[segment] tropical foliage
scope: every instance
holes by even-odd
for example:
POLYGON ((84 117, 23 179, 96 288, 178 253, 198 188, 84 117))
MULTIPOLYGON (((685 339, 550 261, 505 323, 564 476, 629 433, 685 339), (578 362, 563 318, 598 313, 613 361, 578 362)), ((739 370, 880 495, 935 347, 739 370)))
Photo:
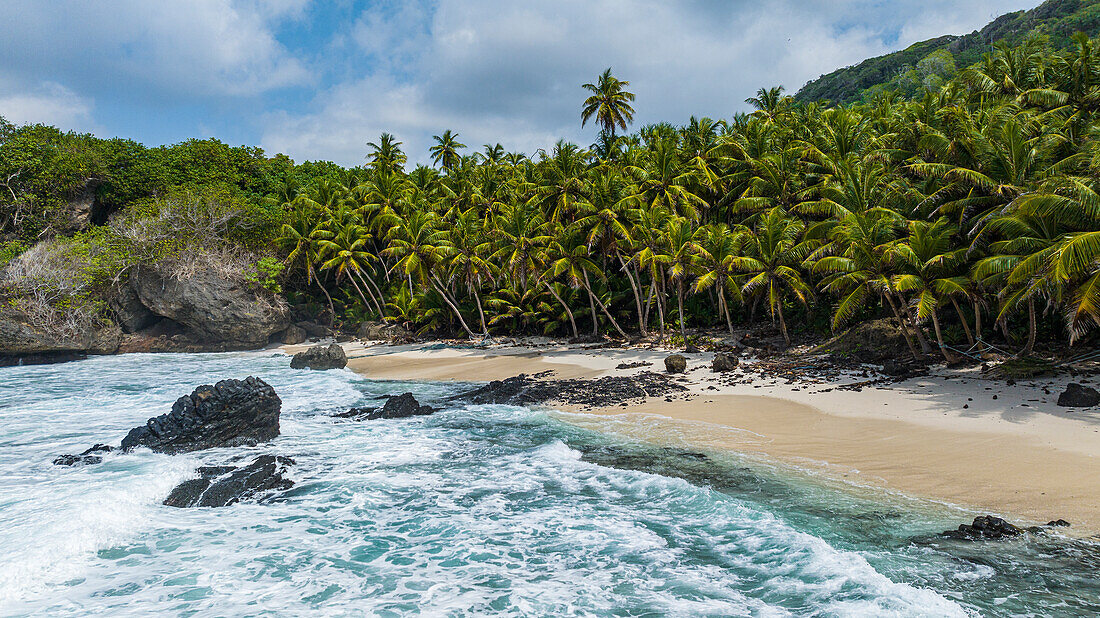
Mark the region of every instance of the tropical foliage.
MULTIPOLYGON (((409 157, 389 133, 369 144, 364 166, 347 169, 324 163, 293 164, 283 157, 218 158, 219 185, 256 205, 251 217, 268 216, 259 231, 286 268, 278 282, 294 302, 313 303, 335 321, 392 320, 420 330, 477 337, 508 333, 688 337, 692 328, 722 328, 767 321, 788 341, 839 330, 865 318, 890 317, 916 356, 937 353, 951 361, 963 350, 996 346, 1030 354, 1042 342, 1078 343, 1100 322, 1100 53, 1097 42, 1079 35, 1065 51, 1035 41, 997 48, 950 79, 924 81, 907 97, 885 92, 868 103, 837 107, 798 103, 779 88, 762 89, 747 101, 754 111, 727 119, 691 118, 686 125, 650 124, 624 136, 634 114, 627 83, 606 72, 585 88, 581 117, 600 126, 599 137, 588 149, 563 141, 530 157, 492 143, 468 150, 454 131, 441 132, 428 154, 433 166, 408 166, 409 157)), ((205 148, 239 157, 248 153, 199 141, 156 151, 165 161, 179 161, 205 148)), ((141 191, 134 174, 106 164, 109 191, 141 191)), ((144 172, 153 187, 181 169, 167 162, 144 172)), ((25 246, 29 238, 7 228, 8 247, 25 246)))

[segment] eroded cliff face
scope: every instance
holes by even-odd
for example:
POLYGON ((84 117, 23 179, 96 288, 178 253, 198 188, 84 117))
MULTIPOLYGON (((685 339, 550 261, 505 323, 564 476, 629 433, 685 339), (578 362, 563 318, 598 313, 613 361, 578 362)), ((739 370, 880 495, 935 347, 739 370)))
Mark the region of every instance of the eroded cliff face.
MULTIPOLYGON (((199 268, 183 277, 174 275, 157 266, 141 266, 131 275, 130 282, 135 298, 151 315, 166 318, 184 327, 186 334, 199 343, 217 344, 244 349, 264 346, 273 334, 285 330, 289 325, 289 313, 286 302, 263 289, 257 289, 240 277, 228 278, 210 268, 199 268)), ((139 323, 146 321, 133 303, 131 298, 129 316, 139 323)))
POLYGON ((197 263, 185 268, 153 264, 141 265, 128 271, 125 276, 93 300, 102 302, 101 309, 56 307, 31 297, 30 290, 12 286, 0 291, 0 364, 15 364, 69 359, 84 354, 109 354, 119 352, 186 351, 190 352, 253 349, 266 345, 274 334, 285 332, 290 324, 288 307, 282 298, 245 280, 244 274, 209 263, 197 263))

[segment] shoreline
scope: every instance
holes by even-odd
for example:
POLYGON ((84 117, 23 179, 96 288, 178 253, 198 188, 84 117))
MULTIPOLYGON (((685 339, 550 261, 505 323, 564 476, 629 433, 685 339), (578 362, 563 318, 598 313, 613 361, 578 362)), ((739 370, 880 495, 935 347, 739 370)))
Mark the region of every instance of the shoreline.
MULTIPOLYGON (((835 388, 862 380, 852 371, 831 382, 789 381, 745 372, 752 359, 730 374, 711 373, 711 353, 688 354, 688 371, 676 380, 688 389, 683 395, 618 406, 586 407, 546 403, 564 421, 645 441, 762 455, 780 463, 811 470, 856 487, 870 487, 1035 524, 1062 517, 1073 524, 1067 531, 1075 537, 1100 533, 1100 435, 1100 410, 1093 408, 1058 408, 1053 401, 1072 378, 1060 375, 1010 383, 983 378, 977 370, 936 368, 928 375, 854 391, 835 388)), ((348 368, 372 379, 480 382, 553 371, 552 377, 591 379, 663 370, 663 360, 671 351, 558 345, 466 348, 436 344, 366 345, 357 342, 343 344, 349 357, 348 368), (647 366, 619 368, 630 363, 653 363, 647 366)), ((304 346, 281 348, 292 353, 304 346)))

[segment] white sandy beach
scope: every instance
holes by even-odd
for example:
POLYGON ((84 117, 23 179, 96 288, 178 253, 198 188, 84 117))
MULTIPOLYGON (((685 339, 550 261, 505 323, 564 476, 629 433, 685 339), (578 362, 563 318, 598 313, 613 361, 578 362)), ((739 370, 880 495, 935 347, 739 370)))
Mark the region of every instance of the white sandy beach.
MULTIPOLYGON (((1033 523, 1062 517, 1072 522, 1075 534, 1100 533, 1100 409, 1060 408, 1054 402, 1070 377, 1036 379, 1009 386, 1003 381, 986 380, 975 370, 934 370, 931 375, 884 386, 866 387, 860 392, 834 389, 837 383, 815 385, 776 379, 757 379, 747 384, 730 384, 710 370, 711 353, 691 354, 683 385, 689 389, 685 396, 601 409, 584 409, 558 404, 566 420, 651 441, 763 454, 786 463, 818 470, 857 485, 874 486, 998 514, 1033 523)), ((429 344, 397 346, 345 343, 350 368, 374 379, 484 381, 553 370, 555 378, 590 378, 663 370, 664 350, 632 349, 584 349, 578 346, 492 346, 488 349, 460 349, 429 344), (653 366, 619 370, 618 364, 649 361, 653 366)))

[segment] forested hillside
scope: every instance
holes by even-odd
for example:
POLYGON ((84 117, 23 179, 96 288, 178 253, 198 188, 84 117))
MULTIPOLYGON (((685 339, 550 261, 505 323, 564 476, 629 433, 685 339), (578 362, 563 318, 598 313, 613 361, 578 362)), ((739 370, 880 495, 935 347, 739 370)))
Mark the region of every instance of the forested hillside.
POLYGON ((1072 45, 1072 34, 1082 31, 1090 36, 1100 35, 1100 3, 1096 0, 1048 0, 1036 8, 1002 15, 978 31, 963 35, 947 35, 914 44, 904 50, 866 60, 856 65, 839 69, 805 84, 794 97, 801 102, 829 102, 840 104, 869 100, 876 94, 885 91, 899 91, 909 96, 926 86, 940 86, 958 71, 980 61, 982 56, 998 44, 1008 47, 1018 46, 1029 37, 1044 37, 1052 49, 1066 49, 1072 45))
MULTIPOLYGON (((533 157, 491 144, 468 148, 453 131, 441 132, 430 152, 432 166, 411 166, 399 140, 387 133, 366 146, 363 166, 305 163, 207 139, 159 148, 62 132, 50 127, 0 125, 0 291, 0 336, 8 321, 79 332, 113 321, 129 332, 145 328, 118 286, 142 273, 134 288, 147 308, 160 299, 145 296, 199 276, 232 281, 277 305, 284 296, 294 308, 341 328, 380 318, 425 333, 650 336, 680 340, 694 329, 769 324, 787 340, 812 339, 871 318, 889 318, 916 358, 934 354, 950 360, 994 346, 1020 354, 1057 353, 1096 334, 1100 304, 1100 49, 1082 34, 1064 51, 1031 42, 1001 47, 945 84, 921 89, 911 100, 888 96, 842 108, 800 103, 774 87, 749 100, 756 111, 724 120, 692 118, 683 126, 651 125, 622 136, 634 115, 629 85, 606 72, 590 89, 582 113, 602 128, 597 142, 588 148, 561 141, 533 157)), ((158 314, 188 324, 177 308, 156 306, 158 314)), ((284 326, 272 317, 261 336, 284 326)), ((202 334, 194 324, 180 338, 202 334)))

